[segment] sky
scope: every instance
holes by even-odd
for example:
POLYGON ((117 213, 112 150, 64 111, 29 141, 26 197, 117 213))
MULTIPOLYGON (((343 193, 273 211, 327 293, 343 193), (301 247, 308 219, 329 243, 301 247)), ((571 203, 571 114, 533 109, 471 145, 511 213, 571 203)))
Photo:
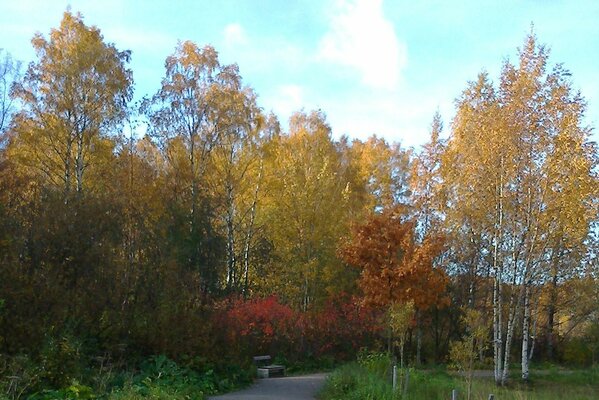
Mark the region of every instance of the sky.
MULTIPOLYGON (((434 0, 219 0, 0 0, 0 48, 26 63, 36 59, 30 40, 37 31, 47 37, 51 29, 57 27, 66 8, 82 13, 86 24, 98 26, 106 39, 120 50, 131 50, 136 98, 155 93, 164 74, 164 61, 180 40, 191 40, 201 46, 208 44, 215 46, 222 64, 238 63, 244 83, 256 89, 261 107, 278 115, 285 128, 287 119, 294 111, 320 109, 325 113, 335 136, 347 135, 352 138, 365 139, 374 134, 406 146, 419 146, 427 140, 433 115, 439 110, 447 130, 455 112, 454 101, 469 82, 485 69, 496 82, 503 59, 516 60, 518 49, 533 24, 539 40, 551 48, 550 63, 562 63, 571 71, 575 89, 579 89, 588 101, 587 124, 599 127, 599 1, 593 0, 466 0, 462 1, 434 0)), ((592 139, 598 140, 596 129, 592 139)))

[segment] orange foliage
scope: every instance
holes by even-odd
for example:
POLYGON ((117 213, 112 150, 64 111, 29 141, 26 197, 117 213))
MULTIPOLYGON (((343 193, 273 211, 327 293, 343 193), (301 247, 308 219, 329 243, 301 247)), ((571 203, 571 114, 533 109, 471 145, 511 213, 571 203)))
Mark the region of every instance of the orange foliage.
POLYGON ((415 242, 415 221, 403 218, 404 207, 398 207, 379 214, 373 214, 364 224, 354 227, 352 238, 339 250, 339 254, 348 264, 361 268, 361 274, 359 283, 364 295, 366 303, 379 306, 386 306, 392 303, 412 301, 417 309, 425 310, 434 305, 440 306, 447 305, 449 300, 445 293, 448 279, 443 270, 433 267, 433 261, 443 250, 444 242, 441 236, 426 237, 421 245, 415 242))

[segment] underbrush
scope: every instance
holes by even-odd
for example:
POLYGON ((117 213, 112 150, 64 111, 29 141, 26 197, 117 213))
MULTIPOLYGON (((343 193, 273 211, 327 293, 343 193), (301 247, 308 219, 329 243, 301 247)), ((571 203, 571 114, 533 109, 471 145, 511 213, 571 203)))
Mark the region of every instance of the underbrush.
POLYGON ((332 370, 341 364, 332 357, 308 357, 302 360, 294 360, 290 361, 285 357, 280 355, 274 358, 273 364, 284 365, 286 368, 286 375, 299 375, 317 372, 327 372, 332 370))
POLYGON ((14 400, 24 398, 36 400, 83 399, 129 400, 143 399, 204 400, 206 396, 246 386, 252 382, 255 371, 251 368, 246 369, 233 366, 218 366, 204 365, 200 367, 182 366, 164 356, 153 356, 142 361, 136 368, 117 370, 111 368, 85 369, 75 378, 71 376, 71 381, 65 385, 51 389, 46 378, 48 372, 30 362, 21 361, 20 369, 7 370, 0 378, 0 400, 14 400))
MULTIPOLYGON (((359 358, 357 362, 347 364, 335 370, 329 377, 319 397, 322 400, 430 400, 451 398, 452 389, 458 392, 458 399, 466 399, 465 384, 461 378, 439 369, 431 371, 408 369, 403 373, 398 372, 398 389, 394 391, 392 387, 391 363, 387 355, 377 354, 359 358), (406 388, 406 375, 408 375, 406 388)), ((519 384, 515 379, 506 387, 498 388, 492 379, 474 379, 472 400, 486 400, 492 392, 498 400, 560 400, 567 398, 581 400, 599 398, 599 368, 587 370, 533 373, 530 384, 519 384)))

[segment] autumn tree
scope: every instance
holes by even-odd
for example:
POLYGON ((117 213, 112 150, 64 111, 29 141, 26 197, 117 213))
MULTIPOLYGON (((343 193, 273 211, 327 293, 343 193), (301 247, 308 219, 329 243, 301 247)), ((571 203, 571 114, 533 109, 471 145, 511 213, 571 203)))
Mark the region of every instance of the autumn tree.
MULTIPOLYGON (((509 358, 519 316, 523 314, 522 327, 522 377, 528 379, 530 313, 534 286, 545 281, 552 240, 560 231, 559 224, 570 223, 560 217, 560 213, 575 213, 578 232, 585 237, 593 214, 590 204, 595 195, 592 148, 588 143, 588 130, 582 126, 583 104, 581 96, 572 92, 563 67, 559 64, 547 73, 548 49, 538 44, 535 35, 529 34, 519 54, 519 63, 515 65, 505 61, 497 89, 484 73, 464 91, 458 102, 458 109, 445 158, 444 178, 448 197, 447 224, 465 232, 470 232, 470 237, 480 244, 480 254, 473 252, 471 260, 484 267, 473 271, 491 276, 494 282, 493 291, 495 381, 505 385, 509 371, 509 358), (562 202, 558 214, 553 198, 563 198, 561 185, 569 179, 554 180, 558 170, 565 167, 573 153, 577 155, 577 167, 571 171, 577 181, 577 202, 562 202), (558 145, 566 136, 573 147, 558 149, 558 145)), ((573 193, 575 187, 570 185, 567 192, 573 193)))
POLYGON ((20 62, 14 60, 8 53, 2 54, 4 52, 0 48, 0 148, 2 148, 4 138, 3 134, 9 125, 15 109, 14 99, 10 95, 10 91, 13 84, 19 79, 20 73, 20 62))
POLYGON ((484 351, 487 346, 490 322, 482 311, 476 309, 466 308, 461 319, 462 324, 465 325, 467 331, 465 336, 462 340, 453 342, 450 349, 450 359, 461 372, 465 374, 467 390, 467 400, 472 399, 472 387, 474 364, 477 356, 480 352, 484 351))
POLYGON ((402 148, 400 143, 389 143, 384 139, 373 135, 365 141, 354 139, 346 150, 349 165, 353 170, 354 176, 351 183, 352 189, 352 201, 367 215, 372 212, 392 208, 401 203, 405 203, 409 194, 410 151, 402 148))
POLYGON ((59 28, 51 31, 49 40, 37 33, 32 41, 38 60, 29 66, 22 82, 15 86, 12 92, 12 97, 23 104, 22 110, 15 116, 14 137, 14 151, 21 164, 41 175, 42 179, 52 185, 63 188, 66 197, 74 186, 78 193, 84 191, 85 173, 94 161, 96 150, 105 146, 103 139, 120 125, 126 114, 126 106, 132 95, 132 73, 126 66, 131 54, 127 51, 118 51, 114 45, 105 43, 99 28, 85 26, 82 16, 66 11, 59 28))
POLYGON ((388 315, 391 333, 396 339, 400 352, 400 367, 403 371, 404 365, 404 352, 405 346, 408 336, 409 329, 413 322, 415 312, 412 300, 404 303, 393 303, 389 306, 388 315))
POLYGON ((254 93, 248 88, 241 90, 235 89, 225 93, 221 101, 228 102, 227 114, 231 120, 227 125, 218 144, 213 150, 209 161, 211 172, 206 179, 219 200, 218 214, 222 216, 220 222, 226 241, 227 268, 225 282, 228 291, 247 291, 250 252, 252 244, 256 209, 259 205, 264 164, 264 147, 268 139, 268 133, 263 130, 265 121, 257 104, 254 93))
POLYGON ((443 126, 440 114, 437 112, 434 116, 431 125, 429 141, 423 145, 421 151, 416 154, 411 164, 410 185, 410 199, 417 215, 417 230, 420 237, 427 236, 429 233, 440 230, 441 209, 442 179, 440 171, 444 146, 444 142, 441 137, 443 126))
POLYGON ((339 252, 344 261, 360 269, 359 284, 366 302, 377 306, 387 308, 394 304, 413 302, 416 311, 424 311, 433 306, 442 306, 448 302, 445 291, 448 280, 444 271, 434 265, 435 259, 443 251, 443 239, 437 235, 424 238, 422 242, 418 243, 415 230, 416 222, 406 217, 406 210, 402 205, 393 209, 371 215, 366 222, 355 227, 350 240, 340 248, 339 252))
POLYGON ((240 241, 242 245, 241 253, 242 269, 242 293, 244 297, 248 297, 252 278, 250 274, 254 275, 259 267, 258 264, 266 264, 266 260, 270 255, 269 242, 266 237, 264 225, 259 225, 257 217, 259 207, 263 207, 267 196, 265 192, 265 167, 267 160, 277 148, 277 144, 281 131, 279 119, 271 112, 266 119, 261 133, 249 147, 246 157, 248 171, 246 181, 250 183, 245 187, 245 193, 240 200, 242 211, 240 220, 240 230, 242 237, 240 241))
MULTIPOLYGON (((440 136, 443 129, 443 124, 440 115, 437 111, 433 118, 430 131, 430 138, 415 155, 411 162, 409 180, 410 199, 416 223, 417 239, 422 240, 429 235, 440 234, 443 209, 441 166, 442 155, 444 150, 444 141, 440 136)), ((416 364, 420 364, 421 355, 422 327, 422 316, 419 310, 416 314, 417 343, 416 358, 416 364)))
POLYGON ((0 220, 4 221, 0 225, 0 252, 4 252, 3 245, 9 242, 7 228, 5 228, 12 216, 8 215, 4 205, 9 203, 10 193, 17 182, 14 179, 14 171, 9 167, 9 163, 6 156, 7 154, 6 147, 8 144, 8 136, 7 131, 15 109, 15 105, 10 93, 11 87, 18 78, 20 70, 20 63, 13 60, 9 54, 5 53, 0 48, 0 193, 0 220))
POLYGON ((266 227, 268 236, 273 246, 274 259, 269 271, 265 271, 264 280, 270 280, 269 286, 285 293, 290 301, 305 311, 314 303, 322 302, 327 293, 348 283, 347 274, 343 273, 341 264, 334 254, 339 238, 347 231, 350 187, 345 176, 340 154, 331 136, 331 131, 323 113, 314 111, 310 113, 296 113, 290 120, 290 131, 288 136, 281 136, 271 144, 270 156, 267 160, 268 167, 265 178, 265 197, 259 222, 266 227))
MULTIPOLYGON (((186 215, 188 236, 184 240, 188 245, 184 251, 187 264, 201 271, 203 293, 216 290, 218 283, 218 254, 221 240, 216 230, 216 223, 213 216, 216 200, 207 183, 207 172, 213 150, 228 140, 227 148, 235 158, 239 148, 239 140, 254 131, 256 108, 251 91, 242 89, 240 75, 236 65, 221 65, 216 50, 210 46, 200 48, 192 42, 186 41, 179 44, 174 53, 165 60, 165 71, 161 89, 150 99, 145 100, 141 110, 149 119, 151 132, 159 141, 171 172, 174 198, 179 198, 178 204, 187 209, 186 215)), ((234 250, 231 214, 230 208, 227 212, 227 262, 229 279, 234 265, 234 250)), ((225 195, 231 196, 231 189, 225 195)), ((229 208, 234 204, 229 200, 229 208)))

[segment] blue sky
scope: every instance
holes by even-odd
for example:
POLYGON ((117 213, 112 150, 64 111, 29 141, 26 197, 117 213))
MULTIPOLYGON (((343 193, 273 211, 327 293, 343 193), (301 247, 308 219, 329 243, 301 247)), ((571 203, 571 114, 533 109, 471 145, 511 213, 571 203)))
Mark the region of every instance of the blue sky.
POLYGON ((416 146, 426 141, 433 113, 438 109, 448 127, 454 112, 454 100, 471 80, 484 68, 496 79, 504 57, 514 58, 533 21, 539 40, 551 47, 550 62, 563 62, 572 73, 575 87, 580 89, 588 101, 587 124, 599 125, 599 1, 521 0, 488 1, 342 0, 299 1, 287 0, 170 0, 0 0, 0 46, 16 58, 28 62, 35 58, 29 41, 37 30, 45 35, 59 24, 63 12, 69 4, 73 12, 82 12, 86 24, 100 27, 106 40, 134 53, 131 65, 136 83, 136 97, 154 93, 159 88, 165 58, 172 52, 178 40, 191 40, 200 45, 211 44, 218 50, 223 63, 238 63, 245 82, 257 91, 261 106, 278 114, 284 124, 290 114, 299 109, 321 109, 326 113, 336 138, 343 134, 363 139, 375 133, 391 141, 399 141, 406 146, 416 146))

